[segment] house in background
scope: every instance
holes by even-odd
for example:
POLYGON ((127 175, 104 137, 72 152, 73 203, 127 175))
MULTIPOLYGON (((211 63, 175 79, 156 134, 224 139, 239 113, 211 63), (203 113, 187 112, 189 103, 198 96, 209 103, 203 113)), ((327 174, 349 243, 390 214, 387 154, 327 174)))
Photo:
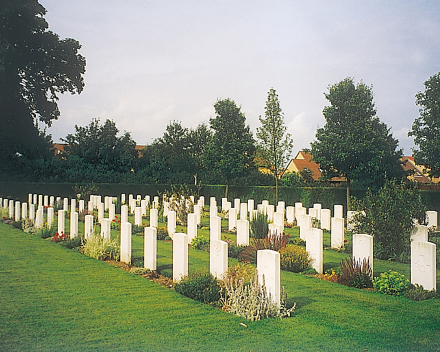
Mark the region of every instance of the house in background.
POLYGON ((403 156, 402 159, 403 162, 402 167, 409 173, 408 178, 409 180, 424 184, 433 183, 440 183, 440 178, 432 178, 428 176, 428 171, 425 167, 421 165, 417 165, 414 160, 414 157, 410 156, 403 156))
MULTIPOLYGON (((306 169, 310 170, 312 172, 312 176, 315 181, 319 180, 321 176, 321 172, 318 164, 312 160, 312 155, 303 151, 299 151, 295 158, 290 161, 286 168, 284 172, 287 173, 298 173, 306 169)), ((336 183, 340 183, 346 181, 345 177, 333 177, 329 182, 336 183)))

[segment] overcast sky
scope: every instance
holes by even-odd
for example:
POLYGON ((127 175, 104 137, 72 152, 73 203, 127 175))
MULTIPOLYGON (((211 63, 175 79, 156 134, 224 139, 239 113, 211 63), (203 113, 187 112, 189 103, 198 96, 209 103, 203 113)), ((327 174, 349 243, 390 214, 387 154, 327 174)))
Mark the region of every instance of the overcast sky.
POLYGON ((323 98, 328 87, 348 77, 372 87, 378 117, 388 125, 406 155, 410 155, 413 144, 407 133, 418 114, 418 108, 415 104, 415 93, 424 90, 423 82, 440 70, 440 1, 353 1, 296 1, 220 0, 214 1, 150 0, 39 0, 47 10, 46 18, 50 29, 62 38, 74 38, 82 44, 80 52, 86 59, 85 89, 81 95, 64 94, 60 99, 61 116, 48 131, 56 142, 75 130, 74 125, 86 126, 95 118, 114 120, 120 132, 129 131, 137 144, 149 144, 164 133, 167 124, 174 120, 180 121, 184 127, 195 127, 215 116, 213 105, 218 99, 230 98, 240 105, 253 132, 260 124, 258 117, 263 114, 268 90, 273 87, 277 91, 288 129, 294 140, 293 156, 299 150, 309 147, 317 128, 326 124, 321 110, 329 103, 323 98))

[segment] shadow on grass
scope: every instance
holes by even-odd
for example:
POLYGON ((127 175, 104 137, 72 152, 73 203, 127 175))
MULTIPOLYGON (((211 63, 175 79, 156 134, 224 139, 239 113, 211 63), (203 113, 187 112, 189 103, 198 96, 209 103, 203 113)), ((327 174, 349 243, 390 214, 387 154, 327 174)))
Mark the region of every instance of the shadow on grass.
POLYGON ((166 265, 161 265, 157 266, 156 270, 159 274, 169 278, 172 278, 173 276, 173 268, 172 264, 164 264, 166 265))
POLYGON ((287 307, 291 307, 296 301, 296 308, 301 308, 315 302, 315 300, 310 298, 311 297, 302 297, 294 296, 296 297, 291 297, 286 300, 286 303, 287 307))
POLYGON ((340 264, 340 262, 326 262, 328 263, 324 263, 323 269, 324 273, 328 270, 332 268, 334 269, 339 268, 340 264))

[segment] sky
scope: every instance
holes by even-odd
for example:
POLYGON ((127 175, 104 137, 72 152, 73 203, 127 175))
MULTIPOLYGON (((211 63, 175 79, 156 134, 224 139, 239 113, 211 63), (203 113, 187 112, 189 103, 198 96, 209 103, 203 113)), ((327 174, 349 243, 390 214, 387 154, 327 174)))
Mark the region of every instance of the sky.
POLYGON ((121 133, 128 131, 137 144, 145 145, 162 136, 169 122, 178 121, 185 127, 193 128, 215 116, 214 105, 217 100, 230 98, 240 105, 254 134, 260 125, 259 116, 263 116, 268 92, 273 87, 277 92, 287 128, 294 141, 293 157, 300 150, 310 147, 318 127, 324 127, 323 108, 329 104, 324 95, 329 87, 348 77, 372 87, 378 117, 388 126, 406 155, 411 155, 414 139, 406 137, 419 110, 415 103, 415 93, 424 90, 424 82, 440 70, 440 1, 379 1, 337 0, 331 1, 303 0, 271 1, 247 0, 74 0, 38 0, 47 10, 45 17, 50 29, 63 38, 75 38, 82 46, 80 53, 86 58, 85 89, 80 95, 63 94, 59 101, 61 116, 48 130, 55 142, 75 131, 75 125, 86 126, 95 118, 113 120, 121 133))

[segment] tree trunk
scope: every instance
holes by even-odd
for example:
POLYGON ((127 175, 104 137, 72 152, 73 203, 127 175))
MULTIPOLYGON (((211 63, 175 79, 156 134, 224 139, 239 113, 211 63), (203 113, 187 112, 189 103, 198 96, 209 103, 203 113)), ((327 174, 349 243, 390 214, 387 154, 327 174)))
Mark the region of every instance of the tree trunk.
POLYGON ((350 180, 351 179, 347 178, 347 183, 346 194, 347 210, 347 211, 351 211, 350 193, 350 180))
POLYGON ((279 198, 278 185, 278 179, 277 175, 275 175, 276 183, 276 206, 278 203, 279 198))
POLYGON ((229 185, 229 181, 228 179, 226 183, 225 198, 228 198, 229 185))

